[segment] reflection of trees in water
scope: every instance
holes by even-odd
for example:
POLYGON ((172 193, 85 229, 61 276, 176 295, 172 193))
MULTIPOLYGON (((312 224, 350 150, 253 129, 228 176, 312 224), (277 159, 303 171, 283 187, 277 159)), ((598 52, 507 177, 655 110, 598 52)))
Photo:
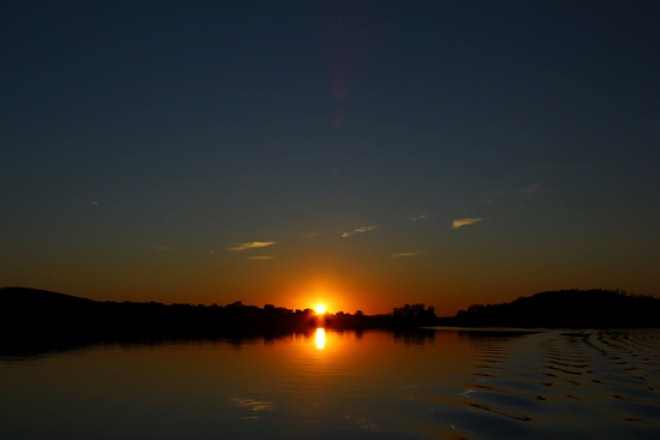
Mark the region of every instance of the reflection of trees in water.
MULTIPOLYGON (((185 346, 203 344, 216 344, 229 345, 238 349, 248 345, 263 344, 272 347, 293 337, 315 340, 318 328, 309 327, 299 331, 265 332, 260 333, 250 332, 235 332, 230 335, 226 335, 214 337, 176 338, 165 337, 155 338, 126 337, 109 339, 52 339, 45 338, 38 343, 31 344, 23 342, 10 346, 3 344, 0 348, 0 362, 9 363, 32 362, 40 358, 78 351, 82 351, 99 346, 112 347, 121 347, 125 349, 138 349, 145 346, 155 347, 169 345, 180 345, 185 346)), ((409 345, 435 344, 435 331, 430 329, 389 330, 385 329, 359 329, 331 329, 325 330, 344 335, 353 335, 356 340, 362 340, 367 332, 380 332, 391 333, 393 340, 409 345)))
POLYGON ((482 342, 487 343, 493 341, 502 341, 520 337, 531 334, 538 333, 537 331, 521 329, 520 330, 512 329, 496 329, 482 328, 480 329, 458 329, 456 331, 460 338, 464 338, 469 340, 472 342, 482 342))
MULTIPOLYGON (((218 344, 229 345, 238 349, 247 345, 263 344, 270 347, 293 338, 315 339, 318 328, 310 327, 295 331, 247 331, 243 332, 235 331, 230 334, 220 336, 187 338, 173 337, 150 338, 126 337, 107 339, 79 338, 44 338, 36 342, 20 340, 13 344, 4 343, 0 345, 0 362, 7 363, 15 363, 32 362, 40 358, 78 351, 82 351, 99 346, 118 347, 129 349, 151 346, 180 345, 185 346, 203 344, 218 344)), ((365 329, 330 330, 342 334, 353 334, 357 340, 364 339, 365 329)))
POLYGON ((523 337, 539 333, 538 331, 519 329, 495 329, 481 328, 479 329, 461 329, 457 330, 458 337, 466 341, 471 345, 475 347, 479 352, 491 352, 500 348, 506 351, 509 349, 501 347, 508 347, 518 341, 522 340, 523 337))
POLYGON ((391 331, 395 342, 403 342, 406 346, 411 345, 435 344, 436 330, 431 329, 416 328, 418 329, 400 329, 391 331))

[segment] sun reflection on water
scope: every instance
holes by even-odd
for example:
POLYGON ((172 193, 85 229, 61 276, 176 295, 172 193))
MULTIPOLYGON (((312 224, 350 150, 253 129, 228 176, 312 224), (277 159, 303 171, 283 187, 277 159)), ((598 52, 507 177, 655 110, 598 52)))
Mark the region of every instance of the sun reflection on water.
POLYGON ((326 342, 326 338, 325 329, 321 327, 320 327, 316 329, 315 336, 316 348, 319 350, 323 350, 325 347, 326 342))

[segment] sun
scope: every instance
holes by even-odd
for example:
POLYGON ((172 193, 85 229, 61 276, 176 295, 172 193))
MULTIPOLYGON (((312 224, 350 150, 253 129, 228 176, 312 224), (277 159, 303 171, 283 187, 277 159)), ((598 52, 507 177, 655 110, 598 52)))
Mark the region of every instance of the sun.
POLYGON ((327 309, 326 308, 325 304, 317 304, 314 309, 317 315, 323 315, 325 314, 327 309))

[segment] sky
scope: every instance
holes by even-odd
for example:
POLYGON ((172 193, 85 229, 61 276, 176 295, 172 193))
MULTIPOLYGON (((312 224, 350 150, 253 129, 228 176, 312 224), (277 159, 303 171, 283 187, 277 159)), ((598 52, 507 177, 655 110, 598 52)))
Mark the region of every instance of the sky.
POLYGON ((33 287, 97 299, 213 304, 270 304, 296 309, 326 303, 329 311, 383 313, 409 302, 433 305, 443 317, 475 303, 497 303, 541 291, 574 288, 617 289, 660 296, 660 3, 653 1, 244 1, 57 1, 4 0, 0 8, 0 285, 33 287))

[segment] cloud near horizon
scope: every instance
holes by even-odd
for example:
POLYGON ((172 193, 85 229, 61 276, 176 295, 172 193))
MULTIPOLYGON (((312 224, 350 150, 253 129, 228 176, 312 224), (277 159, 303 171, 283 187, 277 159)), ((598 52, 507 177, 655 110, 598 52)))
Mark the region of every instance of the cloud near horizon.
POLYGON ((350 231, 344 232, 341 235, 342 238, 346 238, 359 233, 364 233, 372 231, 378 228, 374 225, 365 225, 367 226, 362 226, 350 231))
POLYGON ((459 218, 461 219, 456 219, 452 221, 452 229, 458 229, 462 227, 472 225, 480 222, 484 220, 483 218, 459 218))
POLYGON ((416 252, 403 252, 393 253, 391 256, 391 258, 400 258, 411 257, 419 255, 419 252, 415 251, 416 252))
POLYGON ((266 242, 259 241, 255 241, 251 242, 240 243, 227 249, 230 251, 243 251, 247 250, 267 247, 278 243, 274 241, 266 242))

